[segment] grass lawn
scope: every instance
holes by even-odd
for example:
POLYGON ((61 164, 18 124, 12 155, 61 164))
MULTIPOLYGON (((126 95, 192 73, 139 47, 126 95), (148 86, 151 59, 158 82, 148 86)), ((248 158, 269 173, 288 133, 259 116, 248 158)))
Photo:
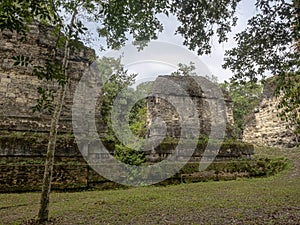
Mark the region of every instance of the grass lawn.
MULTIPOLYGON (((242 179, 231 181, 208 182, 185 184, 162 187, 142 187, 123 190, 97 191, 88 191, 72 193, 52 193, 51 197, 50 214, 52 221, 47 224, 300 224, 300 148, 290 149, 257 148, 256 156, 266 156, 270 157, 287 156, 293 163, 290 168, 272 177, 262 178, 242 179)), ((30 220, 37 215, 39 199, 39 193, 25 193, 21 194, 0 194, 0 224, 31 224, 30 220)))

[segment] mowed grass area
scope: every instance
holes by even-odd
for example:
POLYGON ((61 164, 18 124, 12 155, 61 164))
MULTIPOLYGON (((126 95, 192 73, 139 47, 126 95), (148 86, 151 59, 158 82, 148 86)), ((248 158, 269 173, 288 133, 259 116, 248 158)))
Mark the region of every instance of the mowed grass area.
MULTIPOLYGON (((286 156, 294 163, 288 169, 274 176, 266 178, 255 178, 230 181, 207 182, 177 185, 162 187, 142 187, 123 190, 99 191, 88 191, 73 193, 52 193, 51 197, 50 214, 52 220, 49 224, 300 224, 300 176, 299 172, 300 156, 300 148, 288 149, 257 148, 256 156, 266 156, 271 157, 286 156)), ((30 220, 34 219, 38 212, 39 193, 25 193, 21 194, 0 194, 0 224, 31 224, 30 220)))

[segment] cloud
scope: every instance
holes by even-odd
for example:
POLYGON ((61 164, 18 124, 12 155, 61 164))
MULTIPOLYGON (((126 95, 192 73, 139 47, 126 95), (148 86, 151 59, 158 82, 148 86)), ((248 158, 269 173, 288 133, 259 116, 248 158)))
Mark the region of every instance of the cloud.
MULTIPOLYGON (((211 40, 212 46, 212 53, 209 55, 197 56, 195 52, 192 52, 198 59, 202 61, 213 75, 217 76, 219 81, 222 82, 229 79, 233 75, 231 71, 223 69, 222 65, 224 62, 224 52, 236 46, 234 39, 235 34, 245 29, 248 19, 252 17, 256 13, 255 0, 248 0, 246 1, 242 1, 238 4, 237 11, 238 21, 237 26, 232 28, 232 32, 228 36, 229 40, 225 43, 219 44, 215 35, 211 40)), ((127 54, 126 58, 136 57, 136 64, 134 65, 125 65, 130 71, 134 71, 145 76, 151 76, 154 74, 170 73, 174 71, 174 65, 163 65, 159 62, 163 53, 165 57, 174 58, 174 61, 179 58, 181 53, 175 52, 170 48, 165 50, 165 52, 159 51, 147 51, 148 56, 153 59, 152 62, 139 62, 139 59, 143 58, 142 54, 136 54, 134 50, 130 50, 133 55, 127 54)), ((188 51, 187 47, 183 45, 183 38, 179 35, 175 35, 175 31, 180 24, 177 20, 175 16, 171 15, 168 16, 161 14, 157 16, 162 23, 164 28, 163 32, 159 34, 158 41, 165 42, 176 45, 188 51)), ((96 41, 92 42, 92 46, 99 47, 100 45, 105 46, 105 42, 104 39, 100 40, 95 38, 96 41)), ((108 53, 106 52, 101 52, 97 49, 97 53, 100 57, 108 53)), ((95 30, 95 24, 90 24, 88 25, 91 30, 95 30)), ((190 64, 186 61, 181 63, 190 64)), ((132 43, 130 39, 128 43, 132 43)), ((133 59, 128 60, 132 61, 133 59)))
MULTIPOLYGON (((212 54, 208 55, 199 56, 200 60, 208 67, 212 74, 218 77, 218 81, 222 82, 229 79, 233 75, 230 70, 226 70, 221 67, 224 62, 224 57, 225 51, 230 49, 236 46, 234 39, 235 34, 240 32, 246 28, 248 19, 252 17, 256 13, 255 2, 254 0, 248 0, 246 1, 241 1, 237 7, 237 11, 238 21, 237 26, 232 28, 232 33, 228 34, 229 39, 228 42, 219 44, 216 36, 215 35, 211 41, 212 45, 212 54)), ((175 35, 176 28, 180 25, 176 18, 172 15, 168 17, 164 15, 160 15, 159 18, 164 24, 164 30, 159 36, 159 41, 165 41, 177 44, 186 48, 186 46, 183 46, 183 38, 179 35, 175 35)))
POLYGON ((159 75, 167 75, 178 69, 178 64, 181 63, 188 65, 191 62, 193 62, 195 67, 195 72, 199 75, 211 75, 210 71, 206 65, 200 59, 196 54, 191 51, 187 50, 184 46, 171 43, 164 41, 151 41, 142 51, 138 51, 135 45, 130 44, 125 46, 117 51, 112 51, 106 52, 105 56, 110 57, 119 58, 121 55, 121 61, 124 66, 128 71, 130 73, 139 73, 138 79, 147 79, 152 80, 159 75))

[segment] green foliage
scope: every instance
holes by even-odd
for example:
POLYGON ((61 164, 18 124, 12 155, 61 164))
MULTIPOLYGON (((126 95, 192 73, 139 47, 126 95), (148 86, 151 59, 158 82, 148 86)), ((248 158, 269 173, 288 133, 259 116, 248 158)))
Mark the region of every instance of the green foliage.
POLYGON ((134 93, 134 89, 127 87, 132 84, 133 84, 136 74, 128 74, 126 70, 123 67, 119 59, 107 58, 105 57, 98 60, 97 64, 98 64, 99 71, 104 83, 102 89, 102 94, 100 102, 101 106, 101 119, 105 127, 105 135, 102 139, 106 146, 112 151, 117 151, 117 145, 119 150, 124 150, 128 153, 125 148, 120 148, 121 144, 115 135, 112 125, 111 116, 112 109, 114 101, 118 94, 120 94, 122 90, 126 89, 126 98, 118 104, 124 104, 124 107, 126 107, 130 104, 135 103, 128 115, 129 119, 129 127, 134 135, 138 137, 142 142, 146 135, 147 128, 146 125, 146 118, 147 112, 146 103, 146 99, 138 100, 138 99, 142 94, 142 92, 147 92, 149 90, 151 82, 147 83, 143 83, 137 86, 136 93, 134 93))
MULTIPOLYGON (((189 65, 188 65, 181 63, 178 64, 178 69, 170 74, 172 76, 199 76, 204 74, 196 74, 195 70, 196 70, 195 64, 194 62, 190 62, 189 65)), ((218 84, 218 77, 212 74, 213 75, 207 75, 207 74, 203 76, 210 81, 216 84, 218 84)))
MULTIPOLYGON (((139 151, 139 149, 136 150, 124 145, 120 144, 116 144, 115 146, 115 150, 114 157, 118 160, 126 164, 126 166, 130 169, 128 170, 129 174, 128 177, 125 178, 129 180, 127 181, 133 181, 137 182, 141 185, 139 169, 135 167, 130 167, 133 166, 138 166, 142 165, 145 161, 146 160, 145 155, 143 151, 139 151)), ((137 146, 141 146, 137 144, 136 148, 139 148, 137 146)))
POLYGON ((40 94, 40 98, 38 100, 37 98, 37 103, 36 105, 32 107, 33 112, 37 112, 36 111, 40 112, 43 110, 48 110, 48 113, 52 113, 54 110, 53 101, 54 103, 54 92, 53 90, 45 89, 42 87, 38 87, 38 93, 40 94))
POLYGON ((178 64, 178 68, 179 67, 177 71, 171 73, 171 76, 197 76, 197 74, 195 72, 195 64, 192 62, 190 62, 189 65, 184 64, 180 63, 178 64))
POLYGON ((218 77, 212 74, 210 75, 205 75, 205 78, 214 83, 214 84, 218 84, 218 77))
POLYGON ((284 109, 280 115, 290 123, 290 126, 295 126, 294 132, 299 134, 300 131, 299 126, 300 122, 299 113, 300 106, 299 97, 300 93, 299 84, 299 78, 300 74, 299 65, 300 52, 299 50, 300 30, 299 1, 295 0, 291 2, 277 0, 273 1, 267 0, 257 0, 255 4, 259 12, 248 21, 248 25, 246 29, 240 33, 236 35, 237 47, 227 51, 226 54, 224 68, 230 68, 234 73, 233 79, 244 83, 250 80, 256 82, 260 77, 264 77, 268 74, 276 75, 277 83, 276 92, 277 96, 282 96, 279 107, 284 109))
POLYGON ((143 140, 146 136, 147 128, 146 123, 147 115, 147 111, 146 100, 144 99, 142 99, 135 104, 130 113, 129 118, 129 126, 133 134, 140 138, 143 138, 143 140))
POLYGON ((250 80, 257 81, 260 76, 264 76, 266 72, 270 72, 274 75, 281 74, 282 76, 289 71, 293 71, 298 68, 293 67, 294 63, 291 64, 291 61, 299 59, 299 53, 293 51, 290 47, 292 45, 299 39, 299 32, 293 29, 293 24, 296 24, 295 17, 297 13, 296 8, 293 4, 284 1, 256 0, 256 6, 259 11, 259 13, 249 20, 247 28, 242 32, 236 35, 235 39, 236 39, 238 46, 230 50, 226 51, 226 55, 224 67, 226 68, 230 68, 235 74, 234 78, 239 79, 249 78, 250 80))
MULTIPOLYGON (((41 80, 52 81, 56 81, 60 86, 64 86, 66 84, 67 80, 64 74, 64 70, 62 67, 61 61, 53 58, 52 57, 47 59, 46 60, 44 65, 34 65, 33 68, 33 75, 39 77, 37 78, 41 80)), ((55 92, 54 90, 48 87, 41 87, 41 86, 37 88, 40 97, 37 101, 37 104, 34 106, 32 108, 35 113, 37 111, 40 112, 47 109, 48 113, 53 113, 54 110, 55 92)))
POLYGON ((289 165, 289 161, 287 158, 283 158, 282 157, 278 158, 272 159, 267 158, 263 158, 259 159, 256 160, 256 164, 251 164, 245 168, 249 171, 249 175, 252 177, 263 176, 270 176, 282 171, 289 165))
MULTIPOLYGON (((111 151, 114 151, 115 158, 129 165, 139 165, 145 161, 145 156, 143 152, 138 152, 139 148, 142 144, 137 144, 135 149, 132 149, 127 146, 122 145, 115 135, 112 125, 111 114, 114 101, 118 94, 120 94, 122 90, 126 89, 127 91, 125 102, 119 102, 126 107, 129 105, 129 101, 136 102, 129 114, 129 126, 134 135, 136 135, 142 143, 146 135, 147 128, 146 127, 146 115, 147 111, 146 104, 146 100, 144 99, 137 101, 135 99, 141 95, 134 95, 134 90, 127 87, 132 84, 133 84, 136 74, 131 74, 129 75, 122 65, 120 59, 107 58, 105 57, 98 60, 97 64, 104 83, 102 89, 102 94, 100 102, 101 106, 101 118, 106 127, 105 136, 101 139, 111 151)), ((137 92, 146 91, 149 87, 148 83, 146 84, 141 84, 137 86, 137 92)), ((135 178, 137 174, 132 174, 135 178)))
MULTIPOLYGON (((287 128, 292 130, 296 135, 297 133, 297 144, 299 144, 300 126, 300 97, 299 99, 300 93, 300 74, 299 72, 297 73, 287 73, 286 76, 282 77, 278 77, 277 82, 278 82, 277 87, 277 96, 281 98, 281 100, 278 106, 279 110, 280 108, 279 115, 284 121, 288 122, 288 124, 287 128)), ((299 59, 298 65, 300 65, 300 61, 299 59)))
POLYGON ((45 64, 43 65, 35 65, 33 69, 33 75, 39 77, 37 78, 41 80, 45 79, 47 81, 55 81, 61 86, 65 85, 67 81, 65 76, 64 75, 64 68, 62 68, 61 60, 55 59, 52 56, 49 60, 49 58, 45 60, 45 64))
POLYGON ((247 82, 243 84, 236 83, 233 79, 229 82, 225 81, 224 83, 220 85, 223 88, 228 92, 233 102, 233 114, 235 125, 235 131, 237 132, 236 136, 241 137, 244 128, 244 124, 245 116, 252 112, 255 108, 255 106, 259 103, 262 91, 262 85, 257 83, 247 82))
MULTIPOLYGON (((234 15, 238 0, 205 2, 185 1, 152 0, 146 1, 132 0, 134 1, 119 1, 115 0, 105 1, 99 0, 77 1, 71 0, 67 1, 55 0, 47 4, 40 0, 16 0, 12 1, 8 0, 3 0, 0 6, 0 25, 2 29, 6 29, 21 31, 26 31, 26 27, 33 19, 48 20, 54 23, 61 23, 62 20, 57 15, 62 13, 62 8, 67 15, 76 7, 90 21, 99 22, 98 32, 99 36, 105 37, 108 47, 117 48, 124 45, 130 34, 135 42, 141 42, 140 45, 150 40, 157 39, 158 33, 164 29, 158 18, 159 13, 168 16, 170 13, 176 16, 182 25, 178 27, 177 32, 184 36, 185 40, 184 44, 194 51, 197 48, 199 54, 208 53, 211 51, 210 40, 214 33, 218 35, 220 43, 227 40, 226 35, 231 29, 231 25, 236 25, 236 19, 234 15)), ((77 29, 78 33, 74 32, 76 37, 86 29, 77 29)))
POLYGON ((41 0, 2 0, 0 4, 0 31, 7 29, 11 31, 15 31, 22 34, 24 39, 28 30, 28 24, 32 22, 33 20, 37 20, 45 22, 53 22, 58 18, 56 13, 51 6, 52 1, 50 1, 50 4, 46 4, 45 1, 41 0))
POLYGON ((220 43, 228 40, 226 34, 231 31, 232 27, 236 25, 237 19, 235 15, 237 5, 241 0, 225 0, 205 1, 183 0, 177 0, 175 1, 171 1, 170 11, 174 14, 181 23, 181 24, 177 29, 177 33, 181 34, 184 38, 184 45, 186 45, 192 50, 197 50, 199 55, 205 54, 209 54, 211 51, 211 43, 210 41, 214 34, 216 34, 220 43))
MULTIPOLYGON (((139 165, 145 161, 145 156, 143 152, 137 151, 139 147, 136 147, 137 150, 129 148, 128 146, 123 146, 115 136, 111 120, 111 114, 114 100, 121 91, 127 88, 127 95, 123 103, 126 108, 129 104, 129 101, 136 102, 129 113, 129 126, 134 135, 136 135, 142 143, 145 138, 147 129, 146 126, 146 115, 147 111, 146 104, 146 100, 144 99, 137 101, 135 99, 141 95, 134 95, 134 90, 127 87, 132 84, 133 84, 136 74, 128 74, 121 64, 119 59, 108 58, 104 57, 98 61, 98 67, 101 74, 100 75, 103 79, 103 81, 108 80, 103 85, 102 89, 101 104, 101 118, 106 127, 105 135, 102 139, 108 148, 113 151, 116 158, 117 159, 129 165, 139 165)), ((149 88, 149 84, 140 84, 137 88, 136 92, 145 91, 149 88)), ((140 143, 135 146, 142 146, 140 143)))
POLYGON ((125 88, 126 88, 133 83, 136 76, 136 74, 128 74, 124 68, 121 63, 120 58, 118 59, 104 57, 98 60, 97 59, 97 64, 100 74, 99 74, 103 81, 102 94, 100 101, 101 107, 101 118, 102 122, 106 125, 106 129, 105 136, 103 141, 112 143, 116 144, 119 143, 115 136, 113 131, 111 119, 110 120, 113 103, 118 94, 125 88))
MULTIPOLYGON (((140 140, 144 140, 146 136, 147 130, 147 100, 146 98, 142 99, 135 99, 140 97, 141 96, 147 96, 151 91, 152 86, 153 82, 152 81, 149 81, 141 83, 136 87, 135 94, 132 94, 135 104, 132 108, 129 115, 129 126, 133 134, 139 138, 140 140)), ((131 90, 132 92, 135 90, 131 90)))
POLYGON ((32 61, 32 59, 30 59, 30 57, 22 55, 18 56, 14 56, 11 58, 15 61, 14 66, 23 66, 27 67, 32 61))
POLYGON ((128 165, 133 165, 138 166, 145 162, 145 156, 144 152, 140 151, 127 147, 129 146, 118 145, 118 144, 114 147, 116 147, 115 152, 115 158, 128 165))
MULTIPOLYGON (((181 169, 180 174, 189 174, 194 176, 193 178, 194 182, 197 181, 210 180, 221 179, 226 174, 236 175, 240 174, 249 177, 258 177, 271 176, 277 174, 285 169, 289 166, 290 162, 287 158, 283 157, 276 158, 271 158, 273 159, 265 158, 261 158, 253 160, 245 159, 241 160, 221 161, 217 161, 210 164, 206 171, 199 172, 199 163, 188 163, 181 169), (224 175, 220 177, 218 175, 224 175)), ((234 176, 233 179, 237 179, 237 176, 234 176)))
POLYGON ((102 6, 103 8, 103 21, 102 25, 98 30, 99 35, 106 38, 108 47, 114 48, 118 48, 123 45, 124 45, 128 37, 126 34, 130 34, 135 41, 139 41, 146 42, 153 39, 157 39, 157 35, 163 28, 161 22, 157 18, 157 14, 162 13, 167 14, 168 2, 167 0, 163 0, 157 1, 158 0, 140 1, 136 0, 130 1, 125 1, 112 0, 108 1, 104 1, 102 6))

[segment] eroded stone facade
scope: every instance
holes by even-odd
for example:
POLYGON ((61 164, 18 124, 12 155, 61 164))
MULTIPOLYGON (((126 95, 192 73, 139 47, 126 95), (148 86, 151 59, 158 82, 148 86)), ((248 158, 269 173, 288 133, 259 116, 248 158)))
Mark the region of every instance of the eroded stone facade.
MULTIPOLYGON (((232 137, 232 133, 234 124, 232 105, 232 101, 227 92, 218 88, 218 87, 203 77, 173 76, 165 76, 159 76, 153 84, 151 93, 152 97, 148 98, 147 104, 148 110, 148 126, 150 127, 152 122, 157 118, 163 120, 166 125, 166 136, 178 138, 182 135, 181 131, 182 125, 180 121, 189 123, 188 128, 200 133, 200 135, 208 137, 212 131, 211 126, 213 121, 219 129, 225 128, 225 137, 232 137), (226 127, 221 126, 222 121, 226 122, 226 127), (199 122, 199 126, 194 123, 199 122), (193 118, 197 119, 192 121, 193 118)), ((152 129, 150 136, 159 136, 164 134, 163 128, 159 129, 152 129)))
MULTIPOLYGON (((0 34, 0 134, 0 155, 4 157, 17 156, 22 156, 31 157, 42 156, 46 153, 47 145, 47 140, 51 119, 51 115, 45 112, 38 113, 31 110, 36 103, 39 97, 37 90, 39 86, 57 89, 56 83, 42 81, 32 75, 32 66, 14 66, 13 56, 24 55, 33 59, 32 65, 43 65, 53 49, 56 40, 52 33, 52 29, 39 24, 35 24, 30 27, 30 32, 27 36, 27 40, 23 42, 20 41, 20 37, 15 33, 5 31, 0 34)), ((71 81, 67 91, 66 97, 59 125, 59 135, 56 151, 56 155, 61 157, 66 156, 81 156, 72 134, 72 119, 71 110, 73 103, 73 98, 75 90, 82 75, 91 63, 90 59, 94 57, 94 52, 88 48, 84 47, 79 51, 72 51, 68 71, 71 77, 71 81)), ((177 98, 169 97, 176 101, 182 101, 181 109, 189 113, 199 113, 198 119, 200 123, 199 127, 193 127, 202 134, 207 136, 211 131, 209 124, 211 119, 219 120, 216 118, 211 118, 209 112, 207 105, 207 97, 201 88, 193 86, 192 78, 186 77, 169 78, 167 79, 172 79, 185 89, 188 96, 180 96, 177 98), (186 101, 190 96, 195 104, 196 109, 187 108, 186 101)), ((180 134, 180 128, 178 124, 179 117, 169 105, 163 104, 159 106, 157 104, 150 107, 153 107, 152 113, 156 110, 160 110, 162 116, 167 120, 169 136, 177 138, 180 134)), ((225 105, 218 110, 225 115, 227 124, 226 133, 227 137, 231 137, 231 130, 233 126, 232 103, 230 99, 224 95, 225 105)), ((232 148, 227 146, 222 148, 221 155, 227 158, 253 155, 253 150, 251 147, 244 151, 240 151, 241 148, 232 148)), ((161 146, 156 152, 146 152, 150 158, 153 157, 164 159, 169 153, 169 147, 161 146)), ((99 153, 98 149, 94 151, 87 143, 86 150, 86 154, 93 155, 96 159, 100 157, 106 157, 108 153, 99 153)), ((99 122, 98 132, 101 136, 103 126, 99 122)), ((62 59, 63 53, 60 49, 57 54, 62 59)), ((198 151, 198 156, 195 161, 201 158, 201 151, 198 151)), ((88 116, 89 110, 82 109, 88 116)), ((165 91, 165 87, 157 87, 165 91)), ((155 99, 156 104, 161 100, 155 99)), ((83 103, 86 99, 81 99, 83 103)), ((96 112, 100 112, 98 107, 96 112)), ((175 91, 177 89, 169 89, 175 91)), ((154 131, 151 135, 155 135, 154 131)))
POLYGON ((152 153, 147 155, 149 161, 159 161, 175 154, 178 159, 184 158, 189 151, 194 152, 191 161, 198 161, 202 159, 204 151, 208 161, 215 156, 217 150, 217 158, 222 160, 242 157, 249 158, 253 155, 253 148, 241 145, 239 146, 222 144, 224 140, 233 139, 232 134, 234 127, 234 122, 232 110, 232 101, 226 92, 221 90, 215 85, 203 77, 171 76, 160 76, 152 83, 151 97, 148 97, 147 102, 148 137, 151 141, 147 142, 146 146, 147 150, 152 153), (214 145, 209 151, 207 147, 208 140, 212 141, 214 145))
POLYGON ((276 87, 275 79, 269 79, 269 81, 265 84, 260 103, 255 109, 245 120, 245 126, 243 136, 243 141, 255 144, 260 146, 283 147, 294 147, 296 144, 296 136, 293 132, 293 128, 289 126, 289 124, 280 118, 278 109, 277 107, 281 99, 274 97, 275 86, 276 87))
MULTIPOLYGON (((21 36, 14 32, 4 31, 0 34, 0 125, 0 130, 7 130, 19 132, 25 131, 28 132, 48 132, 50 127, 51 115, 45 112, 41 113, 33 112, 32 107, 36 105, 37 101, 40 97, 37 91, 37 87, 43 87, 55 90, 59 87, 55 82, 46 82, 38 79, 38 77, 32 75, 33 65, 44 65, 46 60, 52 52, 56 42, 56 39, 52 32, 52 28, 37 24, 32 24, 30 27, 30 33, 27 34, 27 39, 23 42, 20 40, 21 36), (28 66, 14 66, 14 61, 12 57, 21 55, 29 57, 34 61, 28 66)), ((71 108, 73 100, 73 94, 77 84, 84 70, 89 66, 90 60, 95 54, 91 49, 83 47, 80 51, 72 51, 68 68, 71 79, 70 84, 68 88, 60 122, 59 132, 72 132, 71 121, 71 108)), ((62 50, 58 50, 57 55, 58 59, 62 59, 63 55, 62 50)))

